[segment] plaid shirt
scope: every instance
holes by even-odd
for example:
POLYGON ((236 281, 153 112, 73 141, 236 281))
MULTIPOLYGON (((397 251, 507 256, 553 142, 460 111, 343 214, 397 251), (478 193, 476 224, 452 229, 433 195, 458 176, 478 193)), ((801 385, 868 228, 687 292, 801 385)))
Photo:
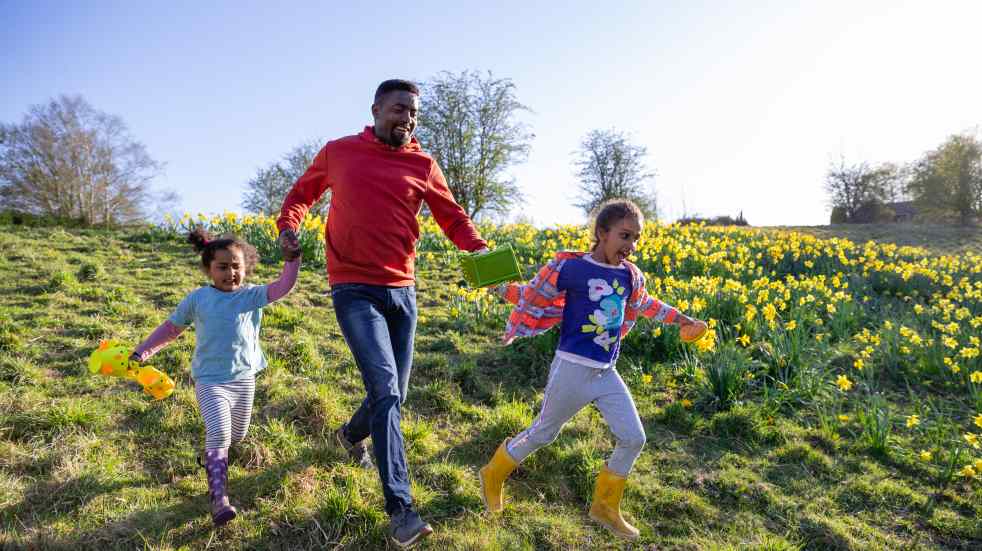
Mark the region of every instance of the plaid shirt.
MULTIPOLYGON (((581 257, 589 253, 581 252, 558 252, 551 261, 541 268, 537 275, 527 284, 509 283, 498 288, 498 292, 506 300, 515 305, 508 319, 503 340, 506 345, 518 337, 533 336, 544 332, 561 322, 565 300, 565 291, 558 290, 556 286, 559 274, 567 260, 581 257)), ((675 323, 680 314, 677 309, 650 296, 645 289, 645 279, 643 273, 632 262, 624 261, 631 273, 632 291, 625 308, 624 319, 620 332, 622 338, 632 329, 639 314, 649 318, 653 317, 664 323, 675 323)))

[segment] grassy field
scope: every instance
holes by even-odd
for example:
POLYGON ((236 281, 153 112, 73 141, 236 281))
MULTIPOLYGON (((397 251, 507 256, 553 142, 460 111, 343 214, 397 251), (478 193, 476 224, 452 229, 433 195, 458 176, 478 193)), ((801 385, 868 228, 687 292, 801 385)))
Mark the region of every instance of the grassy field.
MULTIPOLYGON (((490 518, 483 512, 476 473, 502 439, 528 426, 537 410, 556 336, 548 335, 502 347, 497 342, 505 309, 482 296, 458 292, 460 279, 450 257, 424 239, 419 266, 420 321, 414 370, 403 424, 417 505, 437 531, 423 549, 884 549, 982 549, 982 490, 972 476, 951 474, 980 456, 961 436, 970 431, 980 403, 961 382, 925 360, 934 348, 918 352, 917 370, 896 368, 879 349, 867 357, 861 331, 908 319, 909 302, 930 306, 929 301, 849 278, 860 306, 853 320, 840 313, 813 317, 805 308, 779 316, 780 328, 754 325, 754 346, 735 346, 741 314, 720 317, 718 349, 703 356, 681 348, 670 330, 641 322, 618 366, 633 392, 649 439, 629 483, 624 508, 643 536, 633 547, 615 540, 586 517, 594 479, 613 443, 597 410, 590 408, 576 416, 553 444, 534 455, 508 480, 505 514, 490 518), (781 348, 784 336, 802 333, 815 345, 781 348), (834 386, 835 376, 849 376, 858 387, 845 393, 834 386), (719 379, 735 373, 740 379, 721 394, 719 379), (852 368, 862 357, 882 370, 852 368), (744 371, 725 372, 728 357, 744 371)), ((336 323, 322 268, 302 270, 296 291, 264 312, 263 344, 271 366, 258 378, 256 408, 249 438, 231 453, 230 494, 241 515, 220 532, 211 529, 204 473, 193 460, 204 438, 188 373, 194 334, 185 335, 150 361, 178 381, 176 394, 161 403, 146 398, 134 384, 88 374, 85 361, 100 339, 111 338, 134 344, 163 320, 186 293, 204 282, 186 245, 159 232, 42 229, 0 226, 0 547, 15 549, 384 549, 385 517, 376 473, 346 463, 329 438, 363 397, 360 379, 336 323)), ((932 230, 908 241, 887 228, 863 236, 957 252, 979 247, 981 236, 932 230)), ((262 264, 252 281, 267 282, 278 274, 279 264, 262 264)), ((687 265, 684 255, 673 253, 674 273, 715 268, 687 265)), ((826 238, 842 233, 842 228, 797 228, 826 238)), ((964 300, 972 316, 982 316, 978 301, 964 300)), ((962 376, 979 366, 978 358, 967 358, 962 376)), ((779 281, 783 264, 771 263, 772 279, 779 281)), ((930 323, 918 326, 927 339, 930 323)))
POLYGON ((956 227, 940 225, 904 224, 840 224, 827 226, 787 227, 775 228, 779 231, 795 231, 826 239, 835 237, 848 239, 858 243, 863 243, 869 240, 886 243, 894 243, 901 246, 912 246, 923 247, 940 254, 957 254, 967 252, 982 254, 982 227, 956 227))

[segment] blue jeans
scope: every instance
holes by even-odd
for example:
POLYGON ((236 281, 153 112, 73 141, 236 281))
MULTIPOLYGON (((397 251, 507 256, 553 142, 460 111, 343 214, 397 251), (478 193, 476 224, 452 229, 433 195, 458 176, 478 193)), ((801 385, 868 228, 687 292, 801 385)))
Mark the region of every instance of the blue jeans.
POLYGON ((400 425, 402 404, 406 398, 412 363, 413 347, 417 315, 415 287, 389 287, 354 283, 334 285, 331 290, 336 316, 345 339, 360 371, 367 395, 347 425, 346 436, 351 443, 359 442, 371 436, 385 501, 386 512, 391 515, 412 506, 412 500, 403 438, 400 425))

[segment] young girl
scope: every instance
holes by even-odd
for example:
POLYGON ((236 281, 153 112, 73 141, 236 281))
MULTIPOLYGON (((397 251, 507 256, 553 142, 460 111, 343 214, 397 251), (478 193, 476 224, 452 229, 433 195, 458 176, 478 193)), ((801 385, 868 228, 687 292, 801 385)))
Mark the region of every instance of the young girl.
POLYGON ((643 214, 633 202, 615 199, 602 205, 596 217, 594 231, 595 243, 591 252, 560 252, 527 285, 505 284, 497 288, 502 297, 516 305, 507 322, 504 340, 508 344, 513 338, 538 334, 561 322, 560 339, 550 370, 540 413, 531 426, 513 438, 507 439, 500 445, 488 464, 479 471, 485 505, 492 513, 502 510, 502 486, 509 474, 530 454, 555 440, 562 426, 580 410, 591 402, 597 406, 616 438, 616 447, 597 478, 590 516, 617 535, 631 539, 638 538, 639 531, 624 520, 620 512, 620 503, 627 477, 646 440, 643 427, 630 392, 615 368, 622 337, 629 332, 639 314, 667 323, 677 323, 686 341, 705 331, 706 323, 688 317, 646 294, 643 273, 626 258, 633 252, 643 226, 643 214))
POLYGON ((268 285, 256 286, 244 283, 259 259, 254 246, 229 234, 215 239, 199 227, 189 234, 188 240, 201 256, 201 267, 212 283, 194 290, 181 301, 172 315, 133 351, 132 359, 143 362, 172 341, 191 323, 196 326, 196 345, 191 368, 198 404, 206 429, 204 464, 207 474, 213 522, 218 527, 236 517, 236 509, 230 505, 226 492, 228 447, 244 438, 249 427, 255 388, 255 374, 267 366, 259 341, 262 307, 287 295, 296 281, 300 260, 300 250, 284 246, 284 266, 279 278, 268 285))

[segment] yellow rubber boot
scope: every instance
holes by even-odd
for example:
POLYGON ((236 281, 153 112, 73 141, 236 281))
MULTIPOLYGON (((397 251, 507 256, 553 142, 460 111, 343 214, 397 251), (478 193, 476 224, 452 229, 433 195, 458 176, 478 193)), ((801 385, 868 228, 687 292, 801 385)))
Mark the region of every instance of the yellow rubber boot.
POLYGON ((481 468, 479 472, 483 501, 488 510, 493 513, 500 513, 503 509, 503 483, 517 466, 517 464, 507 451, 506 446, 510 439, 506 439, 499 446, 488 464, 481 468))
POLYGON ((627 479, 611 471, 605 465, 599 474, 597 479, 592 503, 589 515, 594 520, 601 524, 616 535, 624 538, 633 540, 639 538, 639 531, 623 518, 620 511, 620 504, 627 479))

